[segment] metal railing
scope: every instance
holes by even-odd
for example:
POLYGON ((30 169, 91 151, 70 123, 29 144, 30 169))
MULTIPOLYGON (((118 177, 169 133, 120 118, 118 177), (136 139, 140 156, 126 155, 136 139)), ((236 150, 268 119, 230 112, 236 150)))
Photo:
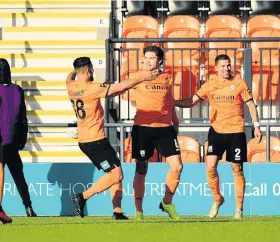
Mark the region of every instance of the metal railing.
MULTIPOLYGON (((258 69, 259 67, 260 79, 260 101, 259 99, 260 107, 260 111, 259 115, 261 119, 275 119, 272 115, 272 109, 273 103, 275 103, 279 105, 280 102, 280 49, 276 48, 260 48, 259 64, 260 65, 253 69, 258 69), (265 104, 264 96, 268 96, 263 93, 264 81, 264 74, 268 74, 268 82, 269 90, 268 97, 269 96, 268 100, 266 101, 269 105, 268 106, 268 117, 264 117, 264 102, 265 104), (274 54, 275 59, 279 59, 277 63, 273 63, 272 58, 272 53, 274 54), (276 83, 272 83, 273 77, 278 75, 278 80, 276 80, 276 83), (264 56, 268 56, 268 60, 264 60, 264 56), (268 55, 265 55, 265 52, 268 52, 268 55), (269 62, 268 66, 265 62, 269 62), (273 87, 276 85, 276 88, 273 87), (273 92, 274 89, 274 94, 273 92)), ((277 111, 279 112, 280 110, 275 110, 277 111)), ((277 108, 279 109, 279 106, 277 108)))
MULTIPOLYGON (((120 160, 124 162, 124 149, 125 135, 124 135, 126 131, 125 130, 126 127, 131 127, 134 125, 130 123, 105 123, 105 128, 119 128, 120 136, 120 160)), ((276 124, 266 123, 260 123, 260 127, 265 127, 266 139, 266 158, 267 162, 270 162, 270 140, 271 134, 270 136, 270 131, 272 127, 280 127, 280 123, 276 124)), ((49 123, 39 124, 31 123, 30 122, 29 127, 77 127, 77 123, 49 123)), ((210 127, 210 123, 180 123, 180 127, 195 127, 199 128, 204 127, 210 127)), ((254 125, 251 123, 245 123, 245 127, 251 127, 254 125)))
MULTIPOLYGON (((133 65, 133 62, 129 60, 129 53, 136 54, 136 59, 134 64, 138 69, 139 52, 139 48, 118 48, 114 47, 114 44, 129 43, 144 43, 148 44, 157 43, 163 44, 169 42, 187 43, 194 42, 198 42, 202 45, 207 42, 240 42, 245 48, 240 49, 232 48, 162 48, 166 51, 172 51, 173 64, 174 62, 174 51, 181 51, 181 59, 184 60, 183 55, 190 57, 186 60, 190 63, 192 62, 192 51, 198 51, 198 65, 197 70, 193 70, 192 63, 187 68, 189 72, 189 77, 183 76, 183 62, 180 68, 176 67, 176 73, 181 73, 181 92, 180 97, 192 96, 194 93, 192 86, 194 82, 198 89, 203 84, 213 70, 213 63, 210 68, 209 53, 214 51, 218 54, 220 50, 227 54, 227 51, 232 51, 233 65, 233 74, 236 75, 237 73, 241 76, 242 70, 244 70, 242 79, 245 79, 252 90, 253 81, 252 62, 252 49, 248 47, 250 42, 280 42, 280 38, 196 38, 164 38, 154 39, 112 38, 107 40, 106 41, 106 81, 109 82, 112 80, 116 81, 121 81, 121 68, 129 69, 129 65, 133 65), (122 52, 128 52, 127 66, 121 66, 122 52), (237 68, 237 54, 242 51, 243 56, 241 60, 239 58, 238 71, 237 68), (204 72, 201 76, 202 71, 207 72, 207 77, 204 72), (115 59, 114 52, 118 52, 115 59), (193 74, 194 72, 197 77, 193 78, 193 74), (183 86, 185 82, 189 86, 183 86), (243 65, 243 69, 241 69, 241 65, 243 65), (207 63, 204 61, 208 59, 207 63)), ((278 95, 272 97, 272 84, 271 60, 269 63, 269 79, 268 81, 271 88, 269 88, 269 96, 264 99, 263 90, 264 76, 263 66, 266 66, 262 59, 262 55, 263 51, 270 51, 270 61, 272 51, 278 50, 278 60, 280 57, 280 50, 271 48, 260 48, 260 54, 259 69, 261 78, 258 89, 262 93, 258 94, 259 113, 261 120, 275 120, 273 106, 276 107, 276 112, 280 110, 280 89, 279 80, 277 90, 278 95), (267 113, 268 111, 268 115, 263 115, 267 113)), ((203 107, 201 103, 199 105, 198 116, 194 117, 192 110, 188 116, 184 116, 182 109, 181 111, 180 120, 207 120, 209 115, 209 106, 205 103, 203 107), (202 109, 207 112, 202 116, 202 109)), ((132 120, 131 113, 131 107, 129 101, 127 104, 127 114, 124 115, 129 117, 127 118, 122 118, 120 108, 122 101, 120 97, 118 101, 119 120, 132 120)), ((169 67, 169 72, 171 72, 173 77, 173 91, 174 89, 174 77, 175 69, 169 67)), ((278 70, 273 72, 278 72, 278 78, 280 78, 280 59, 278 65, 278 70)), ((246 122, 250 121, 249 113, 247 111, 246 116, 246 122)), ((127 92, 128 102, 130 99, 130 91, 127 92)), ((166 70, 165 60, 163 63, 163 70, 166 70)), ((111 101, 111 106, 115 102, 111 101)))
POLYGON ((111 70, 113 58, 112 53, 112 49, 114 49, 114 44, 129 43, 150 43, 148 44, 157 43, 166 43, 170 42, 183 43, 192 43, 197 42, 201 43, 216 42, 240 42, 244 44, 245 48, 248 47, 247 45, 252 42, 280 42, 280 38, 278 37, 259 37, 255 38, 148 38, 150 39, 144 38, 110 38, 105 41, 106 57, 106 81, 109 82, 111 81, 111 70))

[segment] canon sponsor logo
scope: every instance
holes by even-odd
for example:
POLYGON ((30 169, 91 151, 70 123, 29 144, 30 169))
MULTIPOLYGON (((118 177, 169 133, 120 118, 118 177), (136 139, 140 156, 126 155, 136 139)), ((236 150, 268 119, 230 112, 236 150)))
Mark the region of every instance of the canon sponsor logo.
POLYGON ((229 96, 219 95, 213 94, 212 97, 213 99, 218 100, 234 100, 234 98, 235 100, 234 95, 229 96))
POLYGON ((168 86, 164 86, 152 84, 150 84, 146 85, 147 90, 148 89, 157 90, 168 90, 168 86))

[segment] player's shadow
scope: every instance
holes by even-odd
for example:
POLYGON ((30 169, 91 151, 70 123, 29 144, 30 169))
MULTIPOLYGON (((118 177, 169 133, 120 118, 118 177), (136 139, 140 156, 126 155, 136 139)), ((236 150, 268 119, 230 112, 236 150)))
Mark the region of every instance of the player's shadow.
MULTIPOLYGON (((87 186, 90 186, 93 181, 93 177, 95 169, 93 165, 89 163, 76 164, 66 163, 68 164, 58 163, 53 163, 47 177, 48 181, 53 184, 57 184, 60 189, 61 209, 60 216, 71 216, 75 215, 75 207, 71 199, 71 195, 75 193, 80 193, 87 189, 87 186)), ((86 206, 83 214, 88 215, 86 206)))

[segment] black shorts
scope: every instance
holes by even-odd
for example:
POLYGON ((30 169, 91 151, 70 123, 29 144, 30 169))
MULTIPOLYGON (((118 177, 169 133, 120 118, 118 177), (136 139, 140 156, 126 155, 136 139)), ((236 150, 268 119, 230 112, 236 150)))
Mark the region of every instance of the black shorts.
POLYGON ((104 138, 104 139, 92 142, 84 143, 79 143, 79 146, 83 153, 86 154, 93 163, 99 170, 101 169, 105 172, 109 172, 116 167, 120 167, 121 166, 120 161, 115 150, 113 148, 107 138, 104 138))
POLYGON ((207 155, 215 155, 219 157, 219 159, 221 159, 224 152, 226 151, 226 160, 230 162, 238 163, 247 162, 247 149, 246 136, 244 132, 242 133, 232 133, 224 134, 218 133, 212 128, 214 127, 210 127, 208 135, 208 146, 207 155))
POLYGON ((132 158, 142 161, 146 161, 153 156, 154 150, 156 148, 162 156, 167 157, 174 155, 180 155, 180 149, 179 144, 177 139, 177 135, 173 127, 174 126, 162 127, 150 127, 140 126, 134 125, 132 131, 132 158))

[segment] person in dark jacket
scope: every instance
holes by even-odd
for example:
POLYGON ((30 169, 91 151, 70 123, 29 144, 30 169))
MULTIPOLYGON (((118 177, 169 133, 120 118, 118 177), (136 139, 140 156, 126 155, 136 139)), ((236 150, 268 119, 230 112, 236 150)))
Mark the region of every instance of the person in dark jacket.
POLYGON ((2 163, 8 167, 13 178, 26 210, 27 217, 33 217, 37 216, 33 210, 27 185, 23 171, 23 164, 19 154, 19 150, 22 150, 25 146, 27 140, 28 128, 26 113, 26 109, 24 96, 24 92, 21 87, 15 84, 11 83, 11 73, 9 64, 6 59, 0 58, 0 97, 2 101, 0 108, 0 125, 2 140, 2 163))

